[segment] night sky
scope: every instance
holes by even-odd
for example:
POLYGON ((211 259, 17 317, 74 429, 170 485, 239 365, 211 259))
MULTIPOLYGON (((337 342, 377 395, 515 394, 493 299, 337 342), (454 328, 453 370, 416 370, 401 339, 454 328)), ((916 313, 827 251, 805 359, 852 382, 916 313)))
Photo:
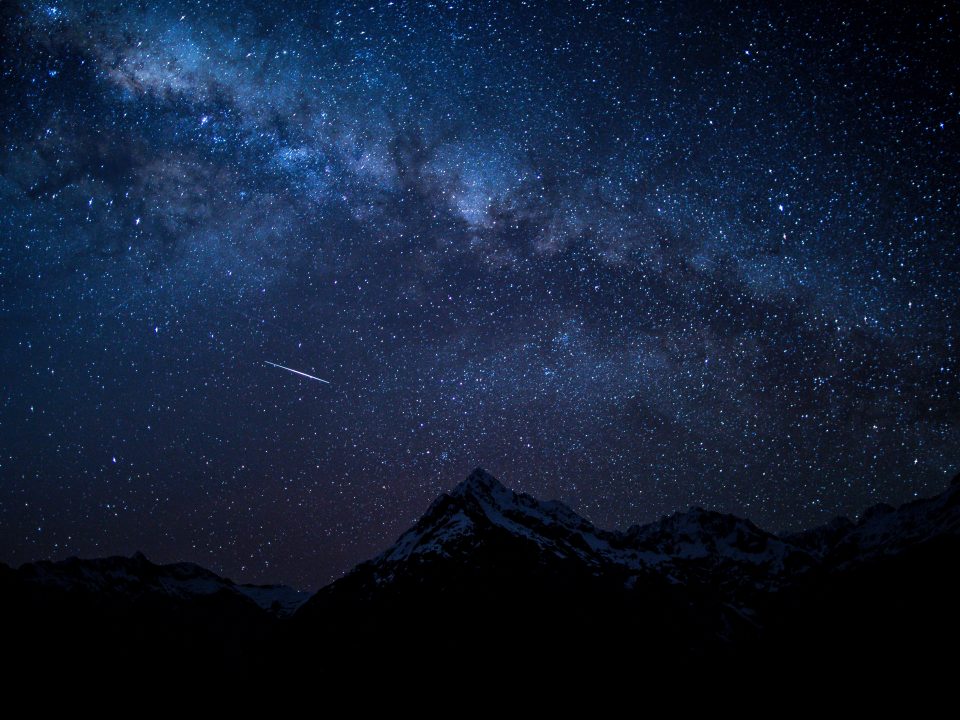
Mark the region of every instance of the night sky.
POLYGON ((480 464, 514 489, 564 501, 600 526, 621 528, 693 505, 745 515, 772 531, 797 528, 942 490, 960 463, 960 240, 960 101, 956 63, 960 25, 956 3, 866 4, 675 2, 510 3, 506 2, 12 2, 0 7, 0 561, 143 552, 156 561, 192 560, 241 581, 275 581, 314 589, 390 544, 440 494, 480 464), (266 364, 267 360, 323 378, 328 385, 266 364))

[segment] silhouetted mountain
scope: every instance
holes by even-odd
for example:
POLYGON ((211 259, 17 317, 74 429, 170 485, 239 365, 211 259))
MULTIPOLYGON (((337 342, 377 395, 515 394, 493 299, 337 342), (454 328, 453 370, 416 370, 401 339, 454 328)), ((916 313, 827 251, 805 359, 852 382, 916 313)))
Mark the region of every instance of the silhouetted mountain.
POLYGON ((279 585, 262 586, 236 584, 192 563, 161 565, 152 563, 140 552, 132 556, 84 560, 73 558, 58 562, 26 563, 16 570, 0 565, 0 591, 7 628, 4 634, 7 647, 20 647, 20 657, 33 660, 45 668, 74 672, 104 662, 115 668, 129 663, 180 666, 244 662, 249 649, 266 641, 279 618, 290 615, 310 594, 279 585))
POLYGON ((71 558, 58 562, 41 561, 22 565, 16 572, 20 581, 35 588, 74 594, 86 594, 133 605, 138 603, 167 601, 188 603, 200 597, 217 595, 243 605, 251 601, 263 610, 280 617, 292 614, 311 594, 281 585, 263 585, 237 584, 195 564, 186 562, 164 565, 151 563, 142 553, 138 552, 129 558, 120 556, 86 560, 71 558))
POLYGON ((91 647, 108 657, 227 662, 235 667, 271 668, 276 657, 302 668, 345 668, 352 662, 409 665, 415 657, 441 665, 454 656, 464 663, 492 656, 506 662, 598 667, 628 652, 633 668, 672 667, 680 661, 727 659, 727 667, 786 666, 812 662, 824 667, 934 658, 933 647, 958 640, 956 570, 960 549, 960 476, 943 494, 900 507, 872 507, 856 523, 843 518, 805 532, 776 536, 739 517, 693 508, 620 533, 597 528, 563 504, 514 493, 479 468, 451 492, 438 497, 419 521, 387 550, 303 602, 304 594, 286 588, 237 585, 191 563, 158 566, 142 557, 32 563, 15 570, 0 566, 0 584, 12 646, 47 658, 52 648, 59 662, 78 662, 91 647))

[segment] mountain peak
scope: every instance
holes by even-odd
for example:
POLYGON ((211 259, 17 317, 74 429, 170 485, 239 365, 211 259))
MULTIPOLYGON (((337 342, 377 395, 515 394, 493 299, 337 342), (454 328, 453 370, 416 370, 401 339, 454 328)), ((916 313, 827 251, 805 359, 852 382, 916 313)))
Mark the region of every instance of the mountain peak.
POLYGON ((503 484, 483 468, 478 466, 453 490, 451 494, 456 497, 460 497, 469 495, 474 496, 481 496, 485 497, 510 492, 503 484))
POLYGON ((415 525, 400 537, 394 545, 369 563, 382 578, 392 577, 397 565, 413 558, 448 558, 459 552, 470 552, 490 534, 506 533, 525 543, 531 542, 543 548, 553 548, 562 557, 586 555, 593 560, 597 546, 608 544, 605 539, 595 538, 592 544, 582 534, 596 532, 591 524, 559 501, 540 501, 526 494, 513 492, 482 467, 477 467, 450 492, 440 495, 415 525), (567 547, 572 541, 577 547, 567 547))

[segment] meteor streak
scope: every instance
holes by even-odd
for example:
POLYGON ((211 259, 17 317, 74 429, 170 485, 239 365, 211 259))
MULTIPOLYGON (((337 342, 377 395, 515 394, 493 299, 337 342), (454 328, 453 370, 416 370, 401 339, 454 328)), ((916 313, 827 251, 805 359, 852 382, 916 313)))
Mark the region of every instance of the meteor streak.
POLYGON ((279 364, 269 361, 263 361, 268 365, 285 370, 298 375, 327 384, 331 382, 305 373, 279 364))

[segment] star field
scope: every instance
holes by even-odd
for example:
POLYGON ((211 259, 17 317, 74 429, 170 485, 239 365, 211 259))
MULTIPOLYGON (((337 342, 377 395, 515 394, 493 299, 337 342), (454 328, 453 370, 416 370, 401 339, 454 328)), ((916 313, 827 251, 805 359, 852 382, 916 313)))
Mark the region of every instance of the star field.
POLYGON ((600 526, 622 527, 694 505, 742 514, 771 530, 794 529, 941 490, 960 463, 958 310, 960 185, 957 6, 948 2, 904 9, 882 3, 781 8, 775 3, 514 3, 14 2, 0 8, 0 369, 0 561, 143 552, 157 561, 193 560, 237 579, 317 587, 388 545, 435 497, 480 464, 515 489, 563 500, 600 526), (267 359, 331 381, 326 386, 264 364, 267 359))

